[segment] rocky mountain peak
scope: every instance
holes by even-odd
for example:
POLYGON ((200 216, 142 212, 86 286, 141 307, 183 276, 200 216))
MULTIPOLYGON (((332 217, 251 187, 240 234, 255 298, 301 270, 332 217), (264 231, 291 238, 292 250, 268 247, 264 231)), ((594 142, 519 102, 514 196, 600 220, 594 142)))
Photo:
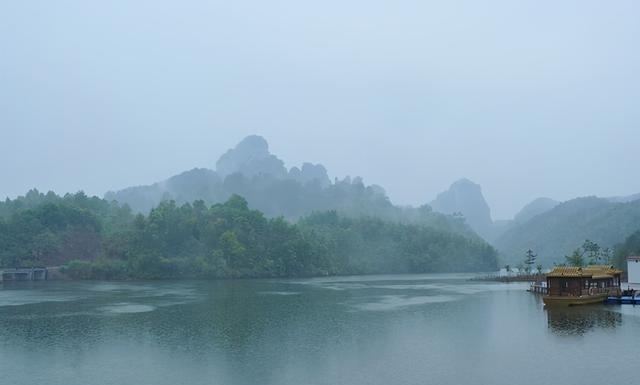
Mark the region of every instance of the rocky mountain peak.
POLYGON ((267 141, 263 137, 256 135, 252 135, 245 138, 236 145, 235 148, 229 150, 220 157, 216 164, 216 171, 219 176, 223 178, 234 173, 240 173, 248 177, 264 174, 268 174, 280 178, 287 176, 287 171, 282 160, 270 153, 267 141))
POLYGON ((489 207, 481 191, 481 186, 466 178, 462 178, 453 183, 447 190, 439 194, 434 201, 430 203, 434 211, 449 214, 461 213, 465 218, 467 223, 480 235, 486 238, 492 232, 492 221, 489 207))

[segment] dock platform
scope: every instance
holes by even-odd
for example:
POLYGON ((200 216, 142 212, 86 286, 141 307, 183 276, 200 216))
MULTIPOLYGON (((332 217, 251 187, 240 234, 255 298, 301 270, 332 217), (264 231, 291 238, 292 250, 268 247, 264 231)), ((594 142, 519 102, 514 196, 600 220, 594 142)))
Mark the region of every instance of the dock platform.
POLYGON ((548 288, 546 284, 546 282, 538 282, 536 283, 532 283, 530 287, 527 291, 538 294, 548 294, 548 288))
POLYGON ((34 281, 47 280, 48 276, 47 268, 7 268, 3 269, 0 269, 0 282, 13 281, 34 281))

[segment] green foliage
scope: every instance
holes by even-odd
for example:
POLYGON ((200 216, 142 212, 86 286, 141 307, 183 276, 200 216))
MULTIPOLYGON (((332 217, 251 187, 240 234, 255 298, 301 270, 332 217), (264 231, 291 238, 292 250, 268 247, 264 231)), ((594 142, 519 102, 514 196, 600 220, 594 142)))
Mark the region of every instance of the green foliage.
POLYGON ((573 251, 571 255, 569 255, 565 256, 565 258, 567 265, 572 266, 582 267, 586 265, 584 257, 584 253, 578 248, 573 251))
MULTIPOLYGON (((576 199, 560 204, 552 209, 534 217, 522 224, 515 224, 498 239, 494 242, 494 246, 505 256, 505 262, 514 263, 510 256, 516 256, 529 247, 535 250, 538 255, 538 261, 546 265, 551 265, 559 260, 561 256, 571 254, 576 246, 581 244, 585 239, 589 239, 604 247, 611 247, 624 241, 625 237, 640 228, 640 200, 626 203, 613 203, 605 199, 590 197, 576 199)), ((588 253, 585 257, 588 261, 592 255, 588 253)), ((607 263, 601 259, 599 263, 607 263)))
POLYGON ((329 252, 338 263, 342 271, 351 274, 365 274, 391 272, 405 273, 412 272, 474 271, 488 271, 497 269, 496 252, 492 247, 480 240, 466 238, 460 235, 420 225, 395 223, 369 217, 353 218, 339 216, 335 211, 315 213, 299 222, 304 232, 320 236, 328 246, 329 252))
POLYGON ((3 204, 3 212, 15 212, 5 220, 0 241, 0 266, 22 266, 26 267, 50 265, 57 265, 73 259, 83 259, 90 260, 97 257, 101 246, 101 234, 105 232, 103 224, 108 221, 99 218, 83 204, 86 196, 82 193, 54 199, 48 193, 39 204, 32 202, 39 197, 33 194, 26 195, 31 198, 26 204, 11 202, 3 204))
POLYGON ((570 266, 584 266, 588 264, 594 265, 599 264, 607 264, 611 263, 611 252, 609 248, 601 248, 598 244, 587 239, 583 242, 582 246, 577 248, 569 255, 565 256, 566 263, 570 266))
POLYGON ((626 238, 623 242, 615 246, 615 252, 610 253, 612 254, 613 264, 622 269, 627 269, 626 259, 628 256, 640 254, 640 230, 633 233, 626 238))
POLYGON ((528 249, 525 255, 524 263, 525 267, 525 273, 530 274, 532 270, 532 268, 536 260, 537 256, 531 249, 528 249))
POLYGON ((317 179, 305 182, 261 172, 248 176, 236 172, 221 178, 213 170, 195 169, 172 177, 163 183, 159 183, 149 186, 133 187, 107 194, 107 198, 128 204, 138 212, 147 213, 163 201, 174 200, 178 205, 200 200, 209 205, 224 202, 234 195, 243 196, 251 208, 257 209, 270 218, 284 217, 292 222, 316 212, 335 210, 341 214, 352 217, 373 216, 392 221, 421 224, 459 233, 468 237, 478 237, 465 223, 463 218, 433 212, 428 205, 417 208, 393 206, 382 187, 374 185, 365 185, 361 178, 346 178, 324 183, 317 179))
POLYGON ((258 277, 289 277, 346 274, 494 270, 496 266, 496 251, 482 240, 426 226, 395 223, 369 217, 353 218, 341 216, 336 212, 316 213, 293 225, 282 218, 267 218, 260 211, 250 209, 244 198, 233 194, 226 202, 208 206, 202 201, 178 205, 173 201, 163 201, 146 215, 133 215, 127 207, 95 198, 88 198, 82 193, 61 197, 30 192, 28 199, 0 203, 6 219, 0 218, 0 265, 5 266, 50 266, 63 264, 65 273, 79 279, 154 279, 188 277, 217 278, 258 277))
POLYGON ((587 239, 583 244, 582 247, 584 254, 588 259, 589 264, 599 264, 601 257, 601 249, 598 244, 587 239))

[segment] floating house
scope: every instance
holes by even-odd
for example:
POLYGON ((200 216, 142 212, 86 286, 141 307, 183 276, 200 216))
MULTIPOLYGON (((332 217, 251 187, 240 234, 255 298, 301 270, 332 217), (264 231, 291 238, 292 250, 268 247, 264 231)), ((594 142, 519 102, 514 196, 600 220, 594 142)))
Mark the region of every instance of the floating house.
POLYGON ((622 271, 610 265, 590 265, 585 267, 569 267, 563 266, 554 268, 551 272, 546 275, 548 294, 542 299, 546 306, 570 306, 594 303, 602 303, 609 296, 616 296, 620 294, 621 278, 622 271))

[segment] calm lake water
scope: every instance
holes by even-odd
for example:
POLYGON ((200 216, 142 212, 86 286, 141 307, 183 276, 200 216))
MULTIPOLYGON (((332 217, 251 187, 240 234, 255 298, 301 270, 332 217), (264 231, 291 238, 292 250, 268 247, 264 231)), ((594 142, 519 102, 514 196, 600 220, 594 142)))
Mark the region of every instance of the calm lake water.
POLYGON ((335 384, 640 384, 640 308, 629 305, 593 306, 552 311, 544 309, 540 297, 526 292, 526 285, 470 282, 467 275, 396 275, 293 280, 191 281, 153 282, 39 282, 0 286, 0 384, 225 384, 277 385, 335 384))

